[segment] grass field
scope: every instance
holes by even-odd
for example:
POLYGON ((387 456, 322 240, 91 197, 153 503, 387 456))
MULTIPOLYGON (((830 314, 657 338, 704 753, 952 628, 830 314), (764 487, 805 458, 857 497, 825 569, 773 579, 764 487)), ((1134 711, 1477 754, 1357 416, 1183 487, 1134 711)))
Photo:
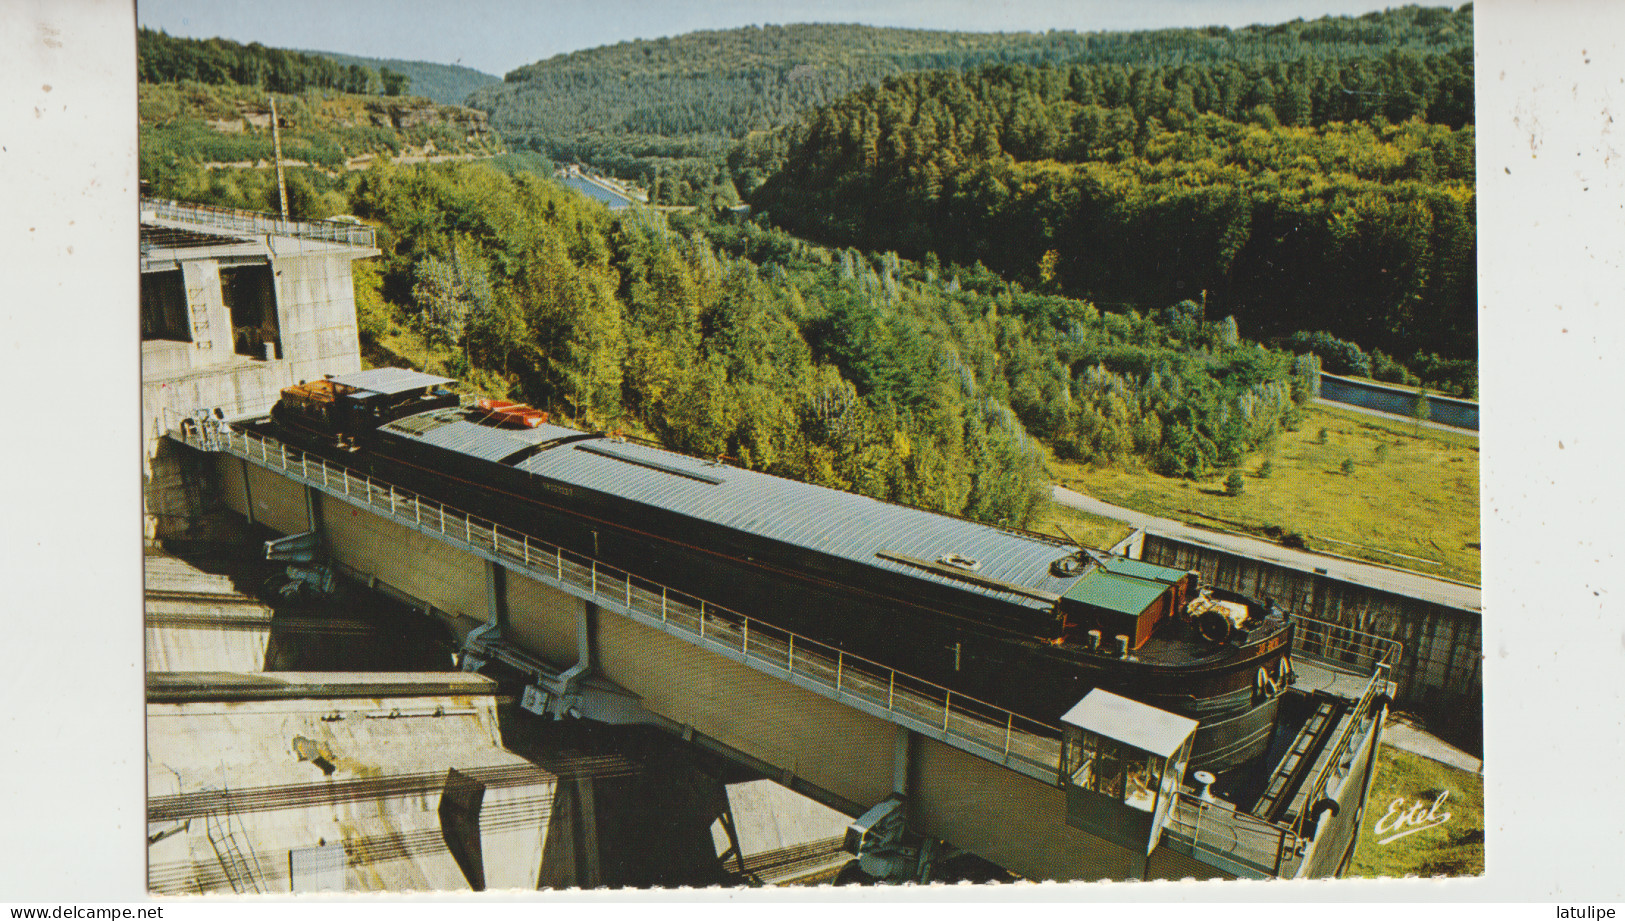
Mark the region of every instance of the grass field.
POLYGON ((1477 438, 1334 408, 1308 407, 1298 431, 1284 432, 1272 448, 1247 457, 1239 468, 1243 485, 1241 495, 1228 496, 1223 483, 1230 470, 1198 482, 1160 476, 1140 468, 1095 468, 1051 460, 1058 482, 1104 501, 1163 517, 1270 539, 1293 533, 1310 549, 1476 584, 1480 582, 1479 457, 1477 438), (1259 474, 1266 460, 1271 467, 1268 477, 1259 474))
POLYGON ((1077 510, 1050 501, 1041 511, 1038 518, 1029 526, 1030 530, 1080 542, 1086 547, 1097 549, 1107 549, 1134 531, 1128 524, 1077 510))
POLYGON ((1379 763, 1349 874, 1356 877, 1453 876, 1482 875, 1484 870, 1483 776, 1452 768, 1422 756, 1384 745, 1379 752, 1379 763))

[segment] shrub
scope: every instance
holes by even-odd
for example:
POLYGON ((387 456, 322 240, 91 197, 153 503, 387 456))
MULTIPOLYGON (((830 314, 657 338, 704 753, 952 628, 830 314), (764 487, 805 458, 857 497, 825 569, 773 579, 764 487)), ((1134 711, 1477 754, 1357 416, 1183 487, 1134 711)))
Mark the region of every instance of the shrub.
POLYGON ((1225 489, 1226 495, 1234 497, 1242 494, 1244 487, 1243 478, 1239 472, 1232 472, 1225 481, 1225 489))
POLYGON ((1340 339, 1324 331, 1309 332, 1298 331, 1286 339, 1285 346, 1295 352, 1314 354, 1319 358, 1324 369, 1330 373, 1367 377, 1371 376, 1371 360, 1355 343, 1340 339))
POLYGON ((1258 478, 1269 478, 1273 472, 1273 465, 1271 460, 1265 460, 1260 466, 1257 472, 1258 478))
POLYGON ((1407 368, 1381 351, 1374 348, 1370 354, 1371 375, 1375 380, 1404 385, 1414 386, 1421 383, 1420 379, 1407 368))
POLYGON ((1344 476, 1352 476, 1354 472, 1354 461, 1350 458, 1345 458, 1340 465, 1340 470, 1344 476))
POLYGON ((1409 363, 1423 383, 1443 393, 1469 399, 1477 399, 1477 362, 1470 359, 1449 360, 1432 353, 1425 353, 1418 351, 1409 363))

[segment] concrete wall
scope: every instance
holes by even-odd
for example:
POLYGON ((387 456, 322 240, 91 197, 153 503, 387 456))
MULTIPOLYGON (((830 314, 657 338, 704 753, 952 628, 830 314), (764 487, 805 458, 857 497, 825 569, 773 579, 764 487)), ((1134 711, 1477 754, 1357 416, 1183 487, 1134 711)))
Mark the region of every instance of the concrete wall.
MULTIPOLYGON (((1415 391, 1406 388, 1392 387, 1368 381, 1323 373, 1321 377, 1320 395, 1322 399, 1404 416, 1412 416, 1415 410, 1417 395, 1415 391)), ((1438 394, 1429 394, 1429 420, 1443 424, 1476 431, 1479 427, 1479 405, 1475 402, 1438 394)))
POLYGON ((157 893, 234 892, 288 893, 294 885, 289 873, 290 851, 336 844, 344 847, 341 889, 352 891, 468 890, 470 883, 449 849, 439 808, 447 770, 517 772, 513 780, 488 786, 477 818, 484 884, 491 889, 534 889, 544 857, 548 817, 555 805, 556 779, 499 747, 494 699, 486 695, 147 704, 149 835, 159 838, 148 846, 149 887, 157 893), (215 797, 225 789, 240 794, 223 812, 215 797), (309 757, 311 750, 330 758, 326 771, 309 757), (390 718, 404 710, 415 718, 390 718))
POLYGON ((1399 687, 1395 709, 1412 711, 1426 718, 1430 731, 1474 752, 1482 751, 1481 614, 1346 582, 1152 534, 1146 534, 1140 559, 1180 569, 1198 569, 1213 585, 1259 598, 1272 597, 1296 613, 1399 641, 1404 651, 1393 676, 1399 687))
POLYGON ((643 704, 649 709, 847 799, 865 805, 877 804, 892 793, 892 751, 896 734, 892 724, 624 618, 604 614, 597 627, 601 674, 643 697, 643 704))
POLYGON ((272 259, 280 318, 282 351, 291 382, 318 378, 326 374, 342 374, 360 369, 358 333, 351 262, 357 253, 345 253, 281 257, 272 259))

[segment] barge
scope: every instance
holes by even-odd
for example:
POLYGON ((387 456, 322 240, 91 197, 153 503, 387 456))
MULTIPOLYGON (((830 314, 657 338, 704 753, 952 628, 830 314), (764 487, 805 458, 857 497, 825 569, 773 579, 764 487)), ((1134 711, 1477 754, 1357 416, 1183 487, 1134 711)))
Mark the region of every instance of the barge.
POLYGON ((585 432, 550 423, 541 412, 516 404, 464 400, 448 389, 449 379, 386 367, 286 387, 269 417, 244 425, 313 453, 739 612, 1052 725, 1091 689, 1101 688, 1198 721, 1190 767, 1217 773, 1247 763, 1268 751, 1290 673, 1292 622, 1278 607, 1200 586, 1197 575, 1100 553, 1042 535, 986 525, 674 453, 603 432, 585 432))

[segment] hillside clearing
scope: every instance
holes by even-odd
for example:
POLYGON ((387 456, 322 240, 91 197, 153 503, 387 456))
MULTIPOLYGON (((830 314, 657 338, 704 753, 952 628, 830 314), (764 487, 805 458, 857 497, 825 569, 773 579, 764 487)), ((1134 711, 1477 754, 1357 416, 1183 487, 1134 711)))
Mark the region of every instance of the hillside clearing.
POLYGON ((1089 467, 1051 460, 1057 482, 1108 502, 1174 520, 1271 539, 1297 534, 1308 549, 1476 584, 1481 580, 1477 438, 1317 405, 1305 410, 1303 422, 1296 431, 1283 432, 1273 449, 1253 453, 1237 469, 1242 475, 1241 495, 1226 495, 1227 469, 1199 481, 1163 477, 1139 467, 1089 467), (1259 475, 1264 461, 1272 465, 1267 477, 1259 475))

